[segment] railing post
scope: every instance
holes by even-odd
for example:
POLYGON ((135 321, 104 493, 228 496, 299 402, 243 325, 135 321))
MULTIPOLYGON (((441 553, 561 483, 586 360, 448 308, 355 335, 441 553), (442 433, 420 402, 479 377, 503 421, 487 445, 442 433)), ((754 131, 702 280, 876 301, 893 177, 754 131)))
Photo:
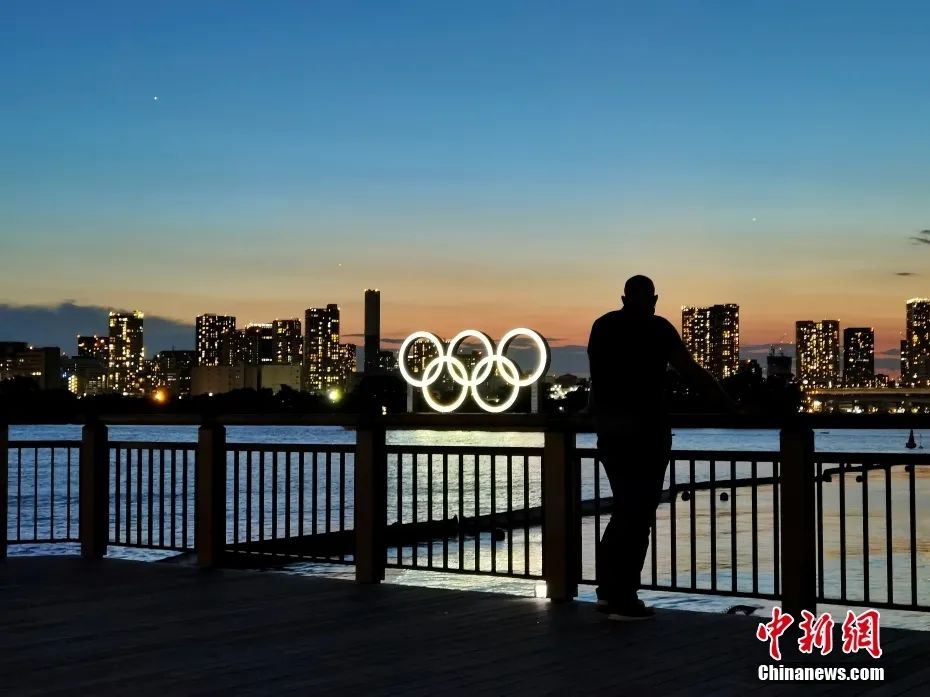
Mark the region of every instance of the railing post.
POLYGON ((386 555, 385 538, 386 524, 387 467, 385 447, 386 429, 373 419, 365 419, 359 422, 356 433, 354 492, 355 561, 357 583, 378 583, 384 579, 386 555))
POLYGON ((8 515, 8 482, 9 456, 9 427, 5 422, 0 422, 0 560, 5 559, 7 555, 8 515))
POLYGON ((580 571, 580 509, 579 474, 575 459, 575 433, 547 428, 544 435, 544 447, 542 464, 543 488, 542 492, 544 521, 543 536, 543 574, 546 580, 548 597, 554 601, 571 601, 577 594, 580 571))
POLYGON ((86 559, 100 559, 106 555, 109 535, 109 453, 108 430, 105 424, 94 421, 83 425, 79 465, 79 534, 82 557, 86 559))
POLYGON ((196 525, 195 546, 199 567, 204 569, 217 567, 221 565, 226 542, 226 434, 224 426, 210 422, 199 427, 196 466, 196 503, 195 507, 196 525))
POLYGON ((781 494, 780 498, 781 560, 782 609, 800 622, 802 609, 815 613, 817 592, 816 567, 816 533, 814 463, 814 435, 811 428, 801 423, 793 423, 783 427, 780 436, 780 475, 781 494))

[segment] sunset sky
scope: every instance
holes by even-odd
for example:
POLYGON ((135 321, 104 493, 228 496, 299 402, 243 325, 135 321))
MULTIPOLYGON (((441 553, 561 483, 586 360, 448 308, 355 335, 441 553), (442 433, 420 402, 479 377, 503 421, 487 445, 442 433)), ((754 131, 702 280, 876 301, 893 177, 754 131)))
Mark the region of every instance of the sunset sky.
MULTIPOLYGON (((660 295, 659 311, 679 325, 681 304, 740 303, 744 345, 792 340, 796 319, 840 318, 842 326, 873 325, 881 352, 894 347, 904 326, 905 299, 930 294, 930 97, 930 5, 923 2, 442 2, 40 2, 13 0, 0 9, 0 303, 11 305, 75 304, 127 308, 187 322, 204 311, 235 314, 242 323, 302 315, 305 307, 339 302, 346 333, 362 331, 362 290, 380 287, 384 336, 401 336, 417 328, 448 334, 473 325, 497 337, 512 326, 529 325, 562 343, 584 343, 593 318, 617 304, 624 278, 637 272, 654 276, 660 295)), ((17 327, 2 326, 0 339, 15 338, 17 327)))

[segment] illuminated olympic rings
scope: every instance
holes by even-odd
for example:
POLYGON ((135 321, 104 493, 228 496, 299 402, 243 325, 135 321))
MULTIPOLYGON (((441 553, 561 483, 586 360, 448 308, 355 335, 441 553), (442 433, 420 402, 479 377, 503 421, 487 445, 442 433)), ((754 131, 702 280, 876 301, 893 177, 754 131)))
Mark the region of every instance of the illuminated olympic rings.
POLYGON ((486 412, 495 413, 504 412, 514 404, 521 388, 532 384, 544 375, 548 368, 550 359, 550 349, 544 338, 535 331, 525 328, 517 328, 509 331, 502 337, 496 349, 492 340, 482 332, 470 329, 462 330, 446 345, 434 334, 424 331, 414 332, 405 339, 399 350, 398 363, 401 374, 408 384, 421 390, 426 403, 437 412, 448 413, 456 410, 463 404, 470 392, 475 403, 486 412), (529 337, 538 352, 538 361, 535 369, 529 376, 521 377, 519 367, 505 355, 510 344, 519 336, 529 337), (412 344, 419 340, 426 340, 434 346, 436 355, 424 367, 421 379, 412 375, 407 366, 408 352, 412 344), (498 404, 490 404, 481 397, 477 389, 494 372, 495 366, 500 377, 512 388, 509 397, 498 404), (451 379, 462 388, 457 396, 450 404, 443 404, 437 401, 428 388, 439 379, 447 366, 451 379), (459 345, 469 337, 481 343, 484 355, 476 364, 470 375, 466 366, 456 355, 459 345))

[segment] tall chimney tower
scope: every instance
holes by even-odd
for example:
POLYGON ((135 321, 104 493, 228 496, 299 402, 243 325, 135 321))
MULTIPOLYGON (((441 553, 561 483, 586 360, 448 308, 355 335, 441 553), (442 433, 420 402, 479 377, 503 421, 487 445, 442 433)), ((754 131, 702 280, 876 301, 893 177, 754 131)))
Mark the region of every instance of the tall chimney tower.
POLYGON ((364 374, 370 375, 378 372, 378 356, 380 349, 380 289, 366 289, 364 296, 365 300, 364 305, 364 351, 365 355, 364 362, 364 374))

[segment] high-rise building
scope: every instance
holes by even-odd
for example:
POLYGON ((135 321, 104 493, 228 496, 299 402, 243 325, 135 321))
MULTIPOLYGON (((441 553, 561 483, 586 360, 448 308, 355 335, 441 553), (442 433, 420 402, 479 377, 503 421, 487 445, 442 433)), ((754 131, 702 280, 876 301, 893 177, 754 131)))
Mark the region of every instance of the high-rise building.
POLYGON ((0 341, 0 382, 18 376, 17 359, 20 354, 28 350, 29 346, 26 342, 6 341, 0 341))
POLYGON ((236 327, 236 318, 232 316, 205 314, 196 318, 196 333, 195 348, 197 355, 197 364, 203 366, 217 366, 222 364, 222 343, 225 335, 234 331, 236 327))
POLYGON ((59 389, 66 386, 62 379, 62 370, 63 366, 61 350, 57 347, 33 347, 21 342, 0 342, 0 382, 16 378, 25 378, 33 381, 38 389, 59 389))
POLYGON ((719 379, 726 378, 736 374, 739 366, 739 305, 730 303, 703 307, 682 307, 682 339, 697 363, 719 379))
POLYGON ((238 362, 250 365, 269 364, 274 362, 275 340, 272 324, 262 323, 252 323, 237 332, 238 336, 238 362))
POLYGON ((803 387, 838 387, 840 382, 839 320, 824 320, 818 321, 806 320, 796 322, 796 345, 797 379, 803 387))
POLYGON ((310 308, 306 310, 305 317, 304 360, 305 385, 307 390, 315 392, 326 392, 332 387, 341 385, 343 372, 342 360, 343 352, 340 346, 340 312, 337 304, 330 304, 323 308, 310 308))
POLYGON ((69 390, 79 395, 103 393, 106 389, 108 366, 109 336, 100 336, 96 335, 77 335, 77 355, 75 360, 71 362, 67 378, 69 390))
POLYGON ((137 311, 132 313, 109 312, 108 382, 109 389, 121 394, 142 394, 142 374, 144 363, 143 330, 143 313, 137 311))
POLYGON ((762 367, 756 359, 747 359, 745 360, 741 360, 738 367, 738 374, 744 375, 750 378, 761 380, 762 376, 762 367))
POLYGON ((191 395, 191 379, 192 371, 196 363, 197 355, 196 351, 184 350, 160 351, 155 357, 153 363, 153 382, 155 387, 166 390, 171 397, 181 397, 191 395))
POLYGON ((106 379, 107 367, 106 363, 98 359, 77 356, 72 359, 62 359, 62 373, 68 390, 79 396, 103 394, 106 390, 106 379))
POLYGON ((245 343, 244 334, 242 329, 234 329, 224 333, 219 340, 219 361, 218 366, 202 366, 206 367, 231 366, 240 365, 243 363, 242 356, 244 351, 243 344, 245 343))
POLYGON ((766 358, 766 378, 771 382, 786 384, 791 380, 792 376, 791 372, 792 360, 790 356, 785 356, 782 350, 776 354, 776 347, 772 346, 769 353, 766 358))
POLYGON ((382 350, 378 352, 378 369, 380 373, 393 374, 398 371, 397 360, 397 353, 390 350, 382 350))
POLYGON ((843 383, 845 387, 868 387, 873 386, 875 381, 874 366, 874 329, 864 327, 851 327, 843 330, 843 383))
POLYGON ((930 386, 930 299, 924 298, 911 298, 906 305, 906 337, 902 349, 902 383, 907 386, 922 387, 930 386))
POLYGON ((340 382, 342 386, 347 385, 350 378, 358 369, 357 352, 357 346, 353 343, 345 343, 340 345, 342 353, 341 362, 342 369, 340 382))
MULTIPOLYGON (((428 363, 440 354, 433 342, 423 339, 419 339, 412 342, 408 348, 404 366, 411 375, 418 378, 422 375, 428 363)), ((446 375, 449 371, 441 371, 446 375)))
POLYGON ((369 374, 378 372, 378 356, 380 349, 380 289, 366 289, 364 295, 364 350, 365 354, 364 373, 369 374))
POLYGON ((275 394, 284 388, 299 390, 301 381, 301 365, 277 364, 271 363, 248 366, 244 364, 232 366, 195 366, 192 371, 191 380, 191 394, 196 395, 213 395, 241 389, 270 390, 275 394))
POLYGON ((907 341, 902 339, 900 342, 900 371, 901 375, 900 386, 905 386, 910 385, 911 369, 908 351, 908 346, 907 341))
POLYGON ((277 319, 272 322, 274 363, 279 364, 299 365, 302 361, 302 343, 301 324, 300 319, 277 319))
POLYGON ((269 364, 274 362, 274 356, 275 344, 272 324, 264 323, 251 323, 244 328, 225 333, 220 339, 220 365, 225 366, 269 364))
POLYGON ((90 336, 86 335, 77 335, 77 357, 94 359, 106 362, 108 358, 109 338, 95 335, 90 336))
POLYGON ((16 341, 0 341, 0 360, 12 360, 15 355, 28 349, 28 343, 16 341))

